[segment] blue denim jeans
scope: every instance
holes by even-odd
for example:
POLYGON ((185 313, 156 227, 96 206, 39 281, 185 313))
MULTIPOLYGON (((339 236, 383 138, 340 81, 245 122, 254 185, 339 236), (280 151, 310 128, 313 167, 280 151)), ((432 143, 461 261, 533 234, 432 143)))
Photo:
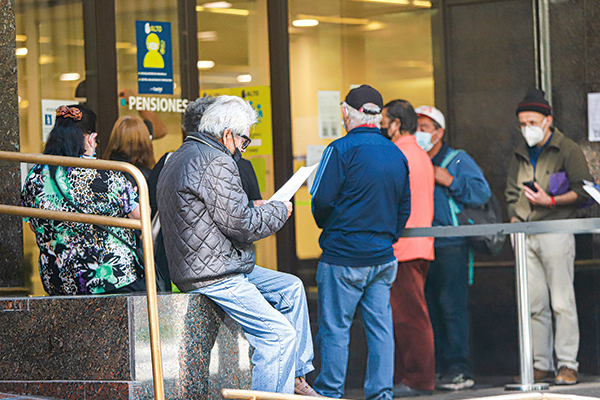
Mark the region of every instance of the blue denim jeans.
POLYGON ((348 362, 348 348, 350 340, 350 329, 356 309, 360 311, 365 328, 368 347, 368 359, 364 387, 366 399, 393 399, 394 346, 392 314, 390 303, 390 288, 396 276, 398 262, 394 261, 385 264, 368 267, 346 267, 319 262, 317 274, 318 294, 318 316, 319 328, 315 343, 321 355, 321 370, 313 385, 317 392, 328 397, 343 398, 348 362))
POLYGON ((194 291, 205 295, 217 304, 240 325, 254 351, 252 358, 253 369, 252 374, 252 390, 293 394, 294 390, 294 378, 312 372, 313 346, 305 290, 301 281, 295 276, 255 266, 254 270, 248 275, 239 274, 194 291))
POLYGON ((425 285, 425 294, 434 333, 436 372, 445 375, 455 376, 462 373, 467 377, 471 377, 469 357, 469 325, 468 302, 468 247, 464 246, 444 246, 435 248, 435 260, 431 262, 425 285))

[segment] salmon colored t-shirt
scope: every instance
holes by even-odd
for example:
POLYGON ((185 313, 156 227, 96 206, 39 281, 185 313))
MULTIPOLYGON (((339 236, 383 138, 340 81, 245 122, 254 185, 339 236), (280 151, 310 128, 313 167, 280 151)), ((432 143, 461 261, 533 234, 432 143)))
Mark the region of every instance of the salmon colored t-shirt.
MULTIPOLYGON (((411 197, 411 213, 405 228, 412 228, 431 227, 434 213, 434 170, 430 157, 417 143, 415 136, 408 134, 400 137, 395 143, 404 154, 408 162, 411 197)), ((393 246, 395 256, 399 262, 409 261, 417 259, 434 260, 434 237, 417 237, 415 238, 400 238, 393 246)))

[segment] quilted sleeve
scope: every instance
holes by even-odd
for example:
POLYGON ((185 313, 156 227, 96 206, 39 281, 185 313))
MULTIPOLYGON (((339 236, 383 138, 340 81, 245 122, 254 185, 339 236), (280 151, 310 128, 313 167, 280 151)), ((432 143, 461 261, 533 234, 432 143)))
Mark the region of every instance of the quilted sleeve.
POLYGON ((236 241, 244 243, 251 243, 269 236, 280 229, 287 219, 287 207, 281 202, 275 201, 259 207, 250 207, 248 199, 243 189, 237 166, 233 160, 219 157, 213 160, 207 168, 200 185, 201 196, 204 200, 207 211, 213 221, 225 236, 236 241))

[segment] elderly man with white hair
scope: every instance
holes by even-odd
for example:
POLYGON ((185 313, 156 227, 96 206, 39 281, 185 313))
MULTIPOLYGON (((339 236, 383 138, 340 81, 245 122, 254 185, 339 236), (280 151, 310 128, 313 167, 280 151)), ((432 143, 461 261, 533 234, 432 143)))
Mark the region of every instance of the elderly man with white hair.
POLYGON ((397 263, 392 246, 400 237, 410 213, 410 192, 407 160, 399 148, 381 133, 380 126, 383 99, 378 91, 366 84, 350 91, 342 105, 343 122, 348 134, 330 144, 324 152, 311 190, 313 215, 318 226, 323 229, 319 242, 323 252, 317 269, 319 331, 316 340, 321 356, 321 370, 313 385, 317 392, 328 397, 343 398, 347 370, 350 330, 355 312, 360 310, 366 333, 368 357, 364 387, 366 399, 389 400, 393 397, 394 344, 392 314, 390 303, 390 288, 397 274, 397 263))
POLYGON ((256 266, 253 242, 265 238, 281 228, 292 212, 292 203, 275 201, 256 206, 249 201, 243 189, 237 166, 232 156, 236 149, 235 139, 243 135, 249 136, 249 130, 257 121, 256 111, 246 101, 234 96, 220 96, 204 113, 197 131, 190 133, 180 148, 172 154, 160 175, 157 192, 157 199, 171 279, 184 292, 202 293, 211 299, 240 324, 254 352, 252 358, 252 389, 257 390, 292 394, 295 388, 303 394, 315 394, 302 377, 314 369, 312 365, 313 349, 305 291, 302 282, 296 277, 256 266))

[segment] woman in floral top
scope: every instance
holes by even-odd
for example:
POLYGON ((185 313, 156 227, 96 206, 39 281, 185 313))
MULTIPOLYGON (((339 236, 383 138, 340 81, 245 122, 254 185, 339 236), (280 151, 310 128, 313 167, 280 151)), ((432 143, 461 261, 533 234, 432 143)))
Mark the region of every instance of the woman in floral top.
MULTIPOLYGON (((145 290, 145 284, 136 268, 135 240, 133 230, 111 227, 100 228, 94 225, 34 218, 25 218, 36 235, 36 240, 40 250, 39 269, 45 290, 51 295, 95 294, 130 292, 145 290)), ((30 171, 22 193, 22 206, 61 211, 79 212, 116 217, 128 217, 139 219, 138 196, 124 176, 119 172, 69 167, 60 167, 36 164, 30 171)), ((45 148, 44 154, 79 157, 94 157, 96 147, 95 115, 92 111, 79 106, 71 107, 62 106, 57 111, 56 121, 45 148)))

